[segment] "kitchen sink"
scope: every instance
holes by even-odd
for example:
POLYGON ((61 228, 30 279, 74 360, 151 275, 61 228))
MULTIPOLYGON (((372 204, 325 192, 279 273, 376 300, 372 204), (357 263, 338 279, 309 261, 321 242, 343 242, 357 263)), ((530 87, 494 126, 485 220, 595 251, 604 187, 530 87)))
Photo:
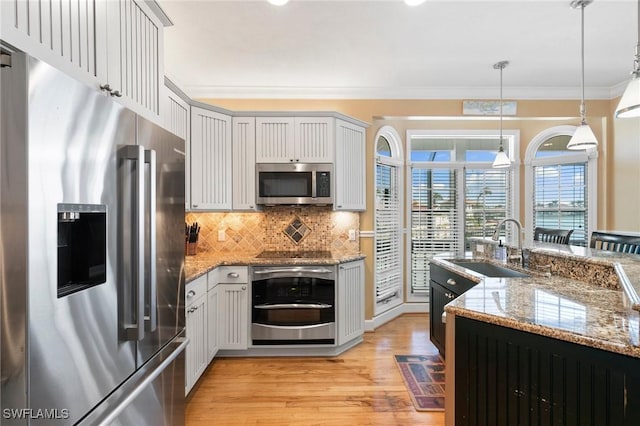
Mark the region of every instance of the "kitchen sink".
POLYGON ((463 260, 452 260, 451 262, 465 268, 476 272, 487 277, 528 277, 529 275, 522 272, 490 263, 477 261, 463 260))

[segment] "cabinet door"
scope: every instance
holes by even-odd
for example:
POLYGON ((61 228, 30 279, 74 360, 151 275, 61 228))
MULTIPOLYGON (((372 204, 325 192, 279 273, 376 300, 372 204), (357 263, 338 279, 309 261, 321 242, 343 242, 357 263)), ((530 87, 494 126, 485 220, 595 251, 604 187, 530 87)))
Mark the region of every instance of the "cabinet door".
POLYGON ((219 322, 219 333, 218 337, 219 349, 238 349, 242 350, 247 349, 248 345, 248 284, 218 284, 219 310, 218 314, 219 322))
POLYGON ((256 210, 257 208, 255 201, 256 193, 256 179, 255 170, 256 156, 255 117, 235 117, 232 119, 233 129, 232 133, 233 175, 233 180, 232 184, 233 188, 232 204, 233 210, 256 210))
POLYGON ((334 148, 335 134, 334 125, 335 119, 330 117, 295 117, 294 156, 294 162, 311 163, 332 163, 334 158, 334 148))
POLYGON ((186 319, 186 335, 189 340, 189 343, 186 349, 186 360, 185 395, 189 392, 200 376, 204 371, 208 364, 207 331, 207 297, 204 295, 195 300, 187 306, 185 311, 186 319))
POLYGON ((218 292, 218 287, 215 286, 207 291, 207 348, 208 346, 207 362, 210 363, 215 356, 218 350, 218 321, 219 323, 218 314, 219 305, 218 292))
POLYGON ((55 1, 0 1, 0 39, 37 58, 88 84, 96 86, 96 53, 96 40, 97 34, 96 23, 100 16, 104 16, 104 2, 96 2, 92 0, 81 0, 75 1, 59 0, 55 1))
POLYGON ((429 320, 430 326, 430 339, 435 346, 436 346, 443 357, 445 356, 445 337, 446 325, 442 321, 442 315, 444 312, 444 306, 456 297, 454 293, 435 282, 436 281, 430 280, 430 295, 429 299, 430 309, 430 316, 429 320))
POLYGON ((360 260, 339 265, 338 270, 338 282, 336 283, 337 293, 337 330, 338 346, 360 336, 364 333, 365 316, 364 309, 364 262, 360 260))
POLYGON ((191 107, 191 132, 192 136, 191 143, 191 202, 192 210, 230 210, 232 206, 231 194, 232 190, 232 176, 231 117, 229 116, 197 107, 191 107))
POLYGON ((258 117, 256 120, 256 163, 288 163, 294 161, 294 118, 290 117, 258 117))
POLYGON ((108 84, 114 96, 123 104, 149 119, 157 121, 160 113, 161 93, 164 89, 163 51, 163 25, 157 17, 143 1, 129 0, 112 0, 105 2, 105 13, 97 18, 97 44, 99 54, 96 59, 98 80, 102 85, 108 84))
POLYGON ((365 161, 366 147, 366 136, 365 129, 361 127, 342 120, 336 120, 336 141, 334 191, 335 196, 334 203, 334 210, 362 211, 366 209, 366 165, 365 161))
POLYGON ((190 107, 188 103, 173 91, 166 87, 166 92, 165 101, 162 109, 163 113, 162 121, 166 128, 178 136, 185 140, 185 210, 190 210, 190 142, 190 107))

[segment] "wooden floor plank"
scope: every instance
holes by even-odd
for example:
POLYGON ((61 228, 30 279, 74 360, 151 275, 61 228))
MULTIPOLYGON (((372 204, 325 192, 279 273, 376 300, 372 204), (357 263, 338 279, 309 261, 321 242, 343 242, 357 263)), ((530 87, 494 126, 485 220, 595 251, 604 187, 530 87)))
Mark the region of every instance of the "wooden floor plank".
POLYGON ((410 425, 440 426, 444 425, 444 414, 440 412, 419 412, 414 409, 395 362, 393 355, 410 354, 417 355, 438 353, 429 340, 428 314, 406 314, 365 335, 363 343, 336 357, 280 357, 216 358, 189 396, 186 409, 186 426, 221 425, 410 425))

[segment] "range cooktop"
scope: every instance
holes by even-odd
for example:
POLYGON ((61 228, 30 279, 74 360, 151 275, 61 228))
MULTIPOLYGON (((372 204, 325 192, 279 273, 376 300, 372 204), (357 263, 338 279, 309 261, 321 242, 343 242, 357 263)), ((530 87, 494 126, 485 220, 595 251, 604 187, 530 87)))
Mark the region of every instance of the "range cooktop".
POLYGON ((257 255, 256 258, 267 259, 323 259, 332 257, 331 251, 324 251, 320 250, 318 251, 264 251, 257 255))

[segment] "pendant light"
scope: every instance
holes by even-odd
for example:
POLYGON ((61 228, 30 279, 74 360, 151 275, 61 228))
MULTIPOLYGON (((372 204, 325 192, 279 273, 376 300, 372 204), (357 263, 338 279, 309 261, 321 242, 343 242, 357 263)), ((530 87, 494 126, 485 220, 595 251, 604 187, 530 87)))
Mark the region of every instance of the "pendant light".
POLYGON ((615 113, 615 117, 619 118, 640 117, 640 0, 638 0, 637 12, 638 14, 638 40, 635 52, 634 69, 631 74, 632 78, 627 87, 619 103, 615 113))
POLYGON ((504 150, 503 145, 503 101, 502 92, 503 88, 502 77, 503 69, 510 63, 507 61, 501 61, 493 65, 494 69, 500 69, 500 124, 499 145, 499 149, 497 154, 492 165, 493 168, 506 168, 511 166, 511 162, 504 150))
POLYGON ((580 111, 581 123, 570 140, 567 146, 567 149, 576 150, 583 150, 597 147, 598 143, 596 138, 592 130, 586 121, 586 110, 584 100, 584 85, 584 8, 594 0, 573 0, 570 4, 573 9, 581 8, 581 87, 582 91, 581 98, 580 111))
POLYGON ((281 6, 287 4, 289 0, 268 0, 268 2, 272 4, 277 6, 281 6))

